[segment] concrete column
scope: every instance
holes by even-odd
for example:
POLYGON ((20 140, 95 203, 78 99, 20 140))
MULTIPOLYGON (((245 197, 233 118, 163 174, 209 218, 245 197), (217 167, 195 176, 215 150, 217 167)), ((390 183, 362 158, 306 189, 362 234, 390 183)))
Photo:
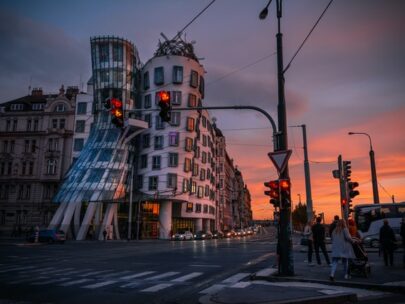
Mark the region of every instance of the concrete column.
POLYGON ((92 219, 93 218, 97 207, 96 203, 89 203, 89 204, 85 213, 84 218, 80 227, 80 229, 77 235, 76 240, 85 240, 88 230, 90 224, 92 219))
POLYGON ((170 201, 164 201, 160 203, 159 218, 159 225, 160 223, 159 232, 159 239, 170 239, 170 233, 172 226, 172 202, 170 201))
POLYGON ((212 230, 210 228, 210 221, 209 219, 205 219, 203 220, 204 230, 208 232, 208 231, 212 230))
POLYGON ((77 202, 76 208, 74 213, 73 224, 74 232, 76 238, 79 232, 80 226, 80 222, 81 212, 82 202, 77 202))
POLYGON ((65 210, 63 219, 61 225, 60 229, 66 233, 64 234, 67 234, 69 229, 74 212, 76 209, 77 202, 70 202, 65 210))
POLYGON ((48 229, 56 229, 60 224, 63 218, 65 209, 68 205, 67 201, 63 203, 61 203, 54 215, 48 227, 48 229))
POLYGON ((203 229, 203 219, 201 218, 197 218, 195 221, 195 229, 194 233, 198 231, 204 230, 203 229))

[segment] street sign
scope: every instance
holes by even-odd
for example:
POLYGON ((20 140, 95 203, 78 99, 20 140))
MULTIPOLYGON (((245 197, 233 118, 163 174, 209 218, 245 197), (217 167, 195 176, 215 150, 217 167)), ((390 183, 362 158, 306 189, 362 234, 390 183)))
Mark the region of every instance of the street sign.
POLYGON ((292 150, 283 150, 285 151, 270 152, 268 155, 270 159, 273 163, 279 173, 283 171, 292 153, 292 150))

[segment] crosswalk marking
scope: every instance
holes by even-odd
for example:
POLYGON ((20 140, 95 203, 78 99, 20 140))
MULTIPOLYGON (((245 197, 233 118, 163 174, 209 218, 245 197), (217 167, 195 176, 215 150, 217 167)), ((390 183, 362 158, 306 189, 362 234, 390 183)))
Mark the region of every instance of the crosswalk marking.
POLYGON ((98 288, 104 286, 113 284, 117 282, 116 280, 112 280, 110 281, 105 281, 98 283, 90 285, 88 285, 81 288, 93 289, 98 288))
POLYGON ((88 271, 92 269, 84 269, 82 270, 77 270, 69 271, 64 273, 60 273, 56 275, 68 275, 75 274, 88 271))
POLYGON ((132 275, 125 276, 120 278, 122 280, 127 280, 136 278, 148 275, 157 272, 155 271, 145 271, 147 272, 143 272, 132 275))
POLYGON ((141 284, 139 283, 141 282, 130 282, 132 283, 128 283, 120 286, 122 288, 133 288, 141 284))
POLYGON ((45 285, 50 284, 57 283, 69 280, 72 278, 57 278, 59 279, 44 280, 46 281, 34 282, 30 284, 32 285, 45 285))
POLYGON ((49 277, 45 276, 40 276, 36 278, 34 278, 31 276, 29 277, 28 277, 21 279, 13 281, 7 282, 10 284, 17 284, 25 282, 33 281, 34 280, 49 279, 49 277))
POLYGON ((174 284, 166 283, 161 283, 163 284, 158 284, 148 288, 141 290, 139 291, 144 292, 156 292, 160 290, 164 289, 173 285, 174 284))
POLYGON ((97 275, 103 273, 110 272, 113 270, 105 270, 101 271, 94 271, 79 275, 79 276, 84 277, 93 275, 97 275))
POLYGON ((90 281, 92 280, 90 279, 79 279, 81 280, 77 280, 68 282, 61 284, 59 285, 61 286, 65 286, 63 287, 70 286, 83 283, 90 281))
POLYGON ((240 273, 236 274, 222 281, 222 283, 235 283, 246 277, 250 275, 250 273, 240 273))
POLYGON ((60 272, 62 272, 73 269, 74 268, 65 268, 63 269, 56 269, 40 272, 40 274, 52 274, 60 272))
POLYGON ((105 279, 105 278, 109 278, 123 274, 127 274, 131 272, 132 271, 120 271, 122 272, 117 272, 101 276, 105 279))
POLYGON ((256 276, 261 276, 259 277, 265 276, 269 276, 273 274, 278 271, 277 269, 273 268, 265 268, 261 270, 256 273, 256 276))
POLYGON ((179 272, 167 272, 165 273, 151 277, 146 279, 147 280, 155 280, 165 278, 179 274, 179 272))
POLYGON ((201 294, 213 294, 221 290, 227 286, 228 285, 222 284, 215 284, 199 292, 201 294))
POLYGON ((4 269, 6 270, 0 270, 0 273, 3 273, 11 271, 25 270, 28 269, 35 268, 35 266, 31 266, 19 267, 15 267, 14 265, 14 268, 4 269))
POLYGON ((173 282, 183 282, 199 276, 203 274, 202 272, 193 272, 187 275, 185 275, 181 277, 171 280, 173 282))
POLYGON ((252 284, 250 283, 252 282, 239 282, 235 284, 230 286, 232 288, 244 288, 252 284))

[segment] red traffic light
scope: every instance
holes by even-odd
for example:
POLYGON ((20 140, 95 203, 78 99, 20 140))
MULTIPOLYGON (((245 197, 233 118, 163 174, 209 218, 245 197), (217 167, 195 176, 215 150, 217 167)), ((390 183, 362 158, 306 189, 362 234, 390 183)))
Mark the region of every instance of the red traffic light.
POLYGON ((159 91, 158 93, 160 101, 160 102, 169 103, 170 101, 170 92, 166 91, 159 91))
POLYGON ((347 202, 347 200, 346 199, 342 199, 341 201, 341 205, 344 206, 346 206, 347 202))
POLYGON ((269 191, 265 191, 264 194, 269 196, 273 198, 279 198, 279 181, 277 180, 272 180, 274 181, 265 182, 264 184, 265 186, 270 188, 270 190, 269 191))
POLYGON ((291 186, 290 180, 286 179, 282 179, 284 180, 280 180, 279 185, 280 185, 280 189, 286 191, 284 190, 289 190, 291 186))
POLYGON ((123 115, 123 102, 120 100, 116 98, 111 98, 111 103, 110 101, 111 107, 110 114, 111 112, 112 116, 111 122, 117 127, 121 128, 124 126, 123 115))
POLYGON ((116 108, 121 108, 122 106, 122 101, 119 100, 115 98, 112 98, 111 101, 111 105, 116 108))

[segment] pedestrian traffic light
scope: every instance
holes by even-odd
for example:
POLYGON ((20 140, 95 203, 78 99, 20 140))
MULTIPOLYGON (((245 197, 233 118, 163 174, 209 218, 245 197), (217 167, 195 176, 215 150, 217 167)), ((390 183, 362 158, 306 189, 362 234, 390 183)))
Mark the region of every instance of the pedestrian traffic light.
POLYGON ((341 198, 341 205, 344 209, 345 208, 347 203, 347 199, 343 198, 342 200, 341 198))
POLYGON ((351 170, 351 161, 343 161, 343 175, 347 181, 348 181, 352 180, 350 179, 352 171, 351 170))
POLYGON ((264 191, 264 194, 270 196, 270 204, 271 204, 275 207, 280 207, 280 196, 279 181, 277 180, 272 180, 274 181, 265 182, 264 184, 265 186, 271 188, 267 191, 264 191))
POLYGON ((158 104, 160 108, 160 112, 159 114, 162 120, 162 121, 169 122, 171 119, 171 99, 170 92, 168 91, 159 91, 157 94, 159 100, 158 104))
POLYGON ((112 115, 112 117, 111 122, 116 126, 121 129, 124 125, 123 106, 123 104, 121 100, 114 98, 112 98, 110 102, 111 108, 110 112, 112 115))
POLYGON ((281 207, 284 208, 291 207, 291 183, 290 179, 281 179, 279 180, 280 196, 280 200, 282 204, 281 207))

